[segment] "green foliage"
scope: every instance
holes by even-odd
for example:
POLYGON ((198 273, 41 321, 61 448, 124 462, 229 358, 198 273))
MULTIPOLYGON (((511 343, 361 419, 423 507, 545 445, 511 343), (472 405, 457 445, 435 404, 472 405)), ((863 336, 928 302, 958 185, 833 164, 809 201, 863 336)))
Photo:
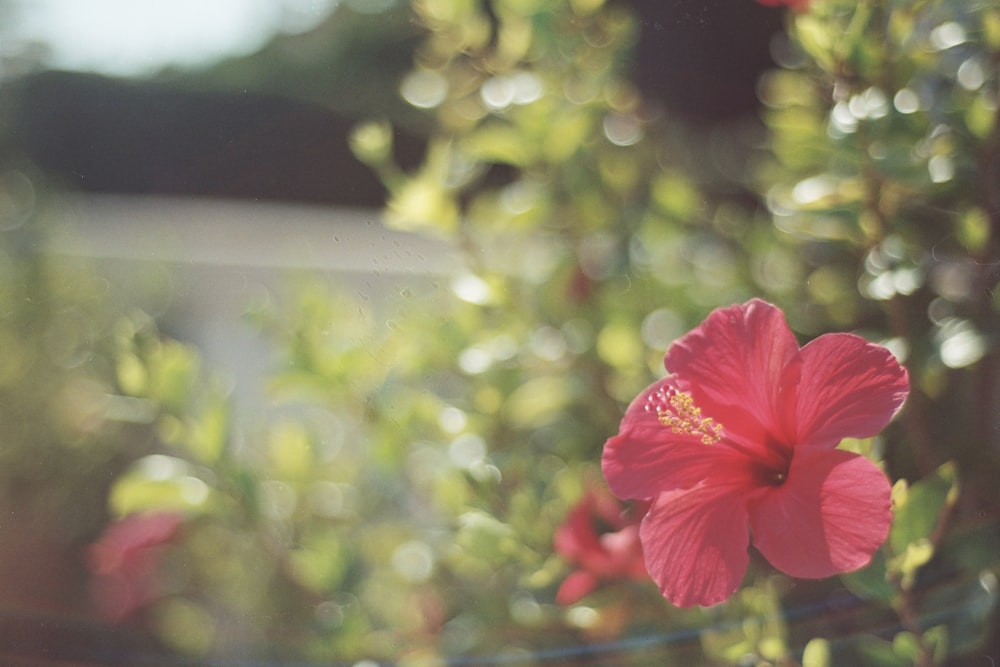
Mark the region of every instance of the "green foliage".
MULTIPOLYGON (((54 544, 75 548, 92 537, 105 519, 104 497, 110 476, 142 453, 151 439, 143 407, 130 401, 118 390, 115 373, 114 315, 109 305, 109 285, 88 262, 49 251, 60 232, 58 207, 40 187, 34 174, 0 165, 0 426, 0 495, 6 511, 4 542, 15 545, 35 531, 54 544)), ((18 558, 16 545, 5 558, 18 558)), ((6 572, 14 563, 0 562, 6 572)), ((67 554, 53 554, 56 563, 67 554)))
POLYGON ((764 580, 754 586, 743 589, 714 620, 714 624, 702 631, 701 638, 705 653, 708 657, 718 660, 723 664, 736 664, 752 656, 761 661, 779 662, 787 656, 788 629, 781 612, 780 593, 784 583, 780 578, 764 580))
MULTIPOLYGON (((180 476, 199 479, 206 489, 191 529, 192 582, 183 598, 223 600, 219 618, 282 618, 250 623, 277 654, 414 661, 530 652, 696 627, 704 654, 717 663, 785 664, 799 655, 804 664, 931 664, 975 644, 977 634, 962 635, 954 616, 932 623, 921 586, 940 567, 989 571, 997 562, 970 539, 945 540, 977 442, 992 437, 952 395, 967 380, 962 371, 986 359, 995 306, 979 303, 988 273, 961 282, 997 252, 992 204, 973 166, 992 159, 992 104, 971 76, 995 77, 975 35, 990 35, 987 10, 951 17, 939 3, 820 2, 790 18, 790 65, 767 76, 761 88, 767 110, 770 158, 731 186, 758 188, 760 200, 730 196, 700 178, 689 157, 665 151, 672 119, 652 116, 623 72, 637 31, 634 16, 604 2, 546 3, 506 0, 484 4, 421 0, 411 6, 426 34, 399 89, 432 129, 423 163, 408 172, 393 161, 392 127, 381 118, 360 125, 351 141, 355 154, 379 174, 390 192, 385 220, 398 228, 448 239, 463 255, 459 272, 405 285, 400 298, 383 305, 308 281, 299 284, 291 301, 254 316, 285 353, 270 387, 291 415, 263 427, 248 455, 233 456, 231 425, 220 402, 195 397, 204 385, 191 350, 132 337, 118 369, 124 386, 157 406, 164 442, 196 465, 180 476), (711 308, 761 294, 784 305, 793 327, 807 337, 832 329, 856 329, 891 346, 908 364, 916 387, 902 425, 876 440, 845 442, 843 446, 886 463, 897 483, 893 532, 869 566, 843 581, 866 605, 861 618, 900 626, 891 639, 860 636, 816 637, 822 626, 788 624, 787 611, 833 593, 829 587, 793 587, 754 562, 743 591, 723 608, 689 612, 670 610, 652 585, 609 581, 567 611, 552 602, 567 565, 553 555, 552 536, 597 466, 604 439, 615 431, 623 406, 660 371, 663 350, 711 308), (252 587, 246 569, 211 567, 197 545, 210 537, 256 568, 252 587), (965 40, 947 47, 948 31, 933 32, 950 21, 964 26, 965 40)), ((158 492, 164 507, 185 499, 178 480, 136 481, 134 470, 119 480, 116 497, 139 508, 158 492)), ((958 586, 953 594, 990 610, 994 602, 958 586)), ((159 629, 169 639, 187 616, 178 611, 159 629)), ((643 664, 640 650, 619 662, 643 664)))
POLYGON ((954 464, 947 463, 939 467, 932 476, 921 480, 912 486, 900 483, 894 494, 895 514, 888 545, 895 554, 902 554, 914 544, 932 541, 934 532, 941 521, 944 513, 951 510, 958 498, 959 489, 954 464))
POLYGON ((814 638, 807 643, 803 652, 802 663, 802 667, 829 667, 831 662, 829 642, 821 638, 814 638))

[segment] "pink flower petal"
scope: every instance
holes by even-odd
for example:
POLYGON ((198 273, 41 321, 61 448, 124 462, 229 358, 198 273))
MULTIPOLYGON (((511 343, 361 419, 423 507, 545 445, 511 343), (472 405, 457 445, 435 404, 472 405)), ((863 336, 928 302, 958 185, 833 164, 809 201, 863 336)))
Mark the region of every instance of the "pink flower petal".
POLYGON ((728 433, 744 442, 758 442, 776 438, 790 443, 784 432, 785 415, 789 415, 794 386, 798 381, 798 344, 779 309, 758 299, 743 304, 713 311, 702 324, 676 342, 665 355, 665 366, 689 387, 696 402, 706 414, 721 422, 728 433))
POLYGON ((791 577, 820 578, 854 570, 866 565, 886 537, 891 520, 889 481, 883 473, 866 458, 843 450, 816 448, 797 449, 786 482, 751 502, 749 512, 754 544, 771 564, 791 577))
POLYGON ((632 551, 638 543, 638 525, 627 526, 616 532, 610 532, 600 535, 599 540, 600 546, 608 553, 616 556, 620 554, 625 555, 632 551))
POLYGON ((901 407, 910 390, 907 372, 886 348, 868 342, 857 336, 842 333, 820 336, 802 349, 802 378, 798 392, 796 442, 800 444, 835 446, 845 437, 870 437, 882 430, 901 407))
POLYGON ((569 561, 576 562, 587 552, 599 549, 599 545, 593 522, 592 503, 589 497, 586 497, 570 511, 565 521, 556 531, 553 540, 556 551, 569 561))
POLYGON ((171 540, 179 531, 184 519, 183 514, 172 512, 155 512, 143 514, 133 514, 106 527, 100 539, 89 548, 88 561, 92 571, 98 574, 106 574, 128 566, 133 559, 142 558, 142 554, 146 549, 171 540))
POLYGON ((609 439, 605 445, 602 458, 602 467, 605 478, 612 492, 620 498, 644 499, 653 497, 665 491, 694 486, 714 471, 728 454, 724 449, 715 445, 705 445, 699 436, 676 433, 659 421, 656 407, 662 400, 662 392, 673 388, 673 379, 668 377, 649 386, 630 404, 622 421, 619 434, 609 439))
POLYGON ((596 576, 589 572, 584 570, 576 570, 564 579, 557 592, 556 599, 557 604, 564 605, 570 605, 577 602, 597 587, 598 583, 596 576))
POLYGON ((659 586, 663 595, 676 606, 713 605, 726 599, 738 589, 748 562, 748 545, 747 514, 740 487, 701 486, 690 489, 664 493, 656 499, 640 526, 640 534, 648 571, 659 586))

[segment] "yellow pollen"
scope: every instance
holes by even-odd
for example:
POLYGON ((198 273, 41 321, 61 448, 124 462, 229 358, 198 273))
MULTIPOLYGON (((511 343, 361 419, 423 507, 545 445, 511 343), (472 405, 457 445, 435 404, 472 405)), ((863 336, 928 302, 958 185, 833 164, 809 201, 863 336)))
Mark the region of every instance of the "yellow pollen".
POLYGON ((690 394, 683 392, 678 392, 670 395, 669 400, 670 409, 658 408, 657 413, 658 420, 677 434, 682 434, 700 436, 703 444, 709 445, 717 443, 721 440, 723 428, 721 424, 716 424, 712 418, 702 418, 700 408, 696 406, 690 394))

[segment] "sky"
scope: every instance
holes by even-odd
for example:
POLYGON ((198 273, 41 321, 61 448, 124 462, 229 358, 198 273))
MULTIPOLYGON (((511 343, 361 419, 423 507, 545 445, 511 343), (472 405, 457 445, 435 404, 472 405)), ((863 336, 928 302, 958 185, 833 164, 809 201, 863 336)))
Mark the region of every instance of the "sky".
MULTIPOLYGON (((197 65, 226 56, 252 53, 264 44, 277 32, 299 32, 310 28, 327 16, 339 0, 7 0, 13 8, 12 20, 5 21, 0 47, 9 53, 31 43, 43 43, 51 56, 46 65, 66 69, 92 71, 115 75, 138 75, 152 73, 168 65, 197 65)), ((354 5, 385 5, 387 0, 344 0, 354 5)))

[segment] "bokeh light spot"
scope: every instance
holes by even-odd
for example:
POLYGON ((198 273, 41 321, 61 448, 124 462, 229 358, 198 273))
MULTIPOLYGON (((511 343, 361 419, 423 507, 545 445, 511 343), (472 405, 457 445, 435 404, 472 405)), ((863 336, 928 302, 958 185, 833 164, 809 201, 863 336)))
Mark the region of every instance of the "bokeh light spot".
POLYGON ((434 556, 429 546, 422 541, 414 540, 403 543, 394 550, 391 561, 393 569, 404 579, 413 583, 420 583, 428 580, 433 572, 434 566, 434 556))
POLYGON ((903 88, 896 93, 893 99, 893 105, 899 113, 906 114, 913 114, 921 109, 920 97, 912 90, 908 88, 903 88))
POLYGON ((452 289, 456 296, 465 301, 477 305, 484 305, 490 302, 492 297, 492 291, 487 283, 480 278, 472 274, 465 274, 456 278, 452 283, 452 289))
POLYGON ((400 88, 400 93, 407 102, 416 107, 424 109, 434 108, 442 103, 448 94, 448 82, 439 72, 432 70, 416 70, 407 75, 402 82, 400 88))
POLYGON ((967 41, 967 35, 964 28, 959 23, 953 22, 948 22, 940 25, 933 29, 930 34, 930 41, 933 48, 940 51, 955 47, 967 41))

